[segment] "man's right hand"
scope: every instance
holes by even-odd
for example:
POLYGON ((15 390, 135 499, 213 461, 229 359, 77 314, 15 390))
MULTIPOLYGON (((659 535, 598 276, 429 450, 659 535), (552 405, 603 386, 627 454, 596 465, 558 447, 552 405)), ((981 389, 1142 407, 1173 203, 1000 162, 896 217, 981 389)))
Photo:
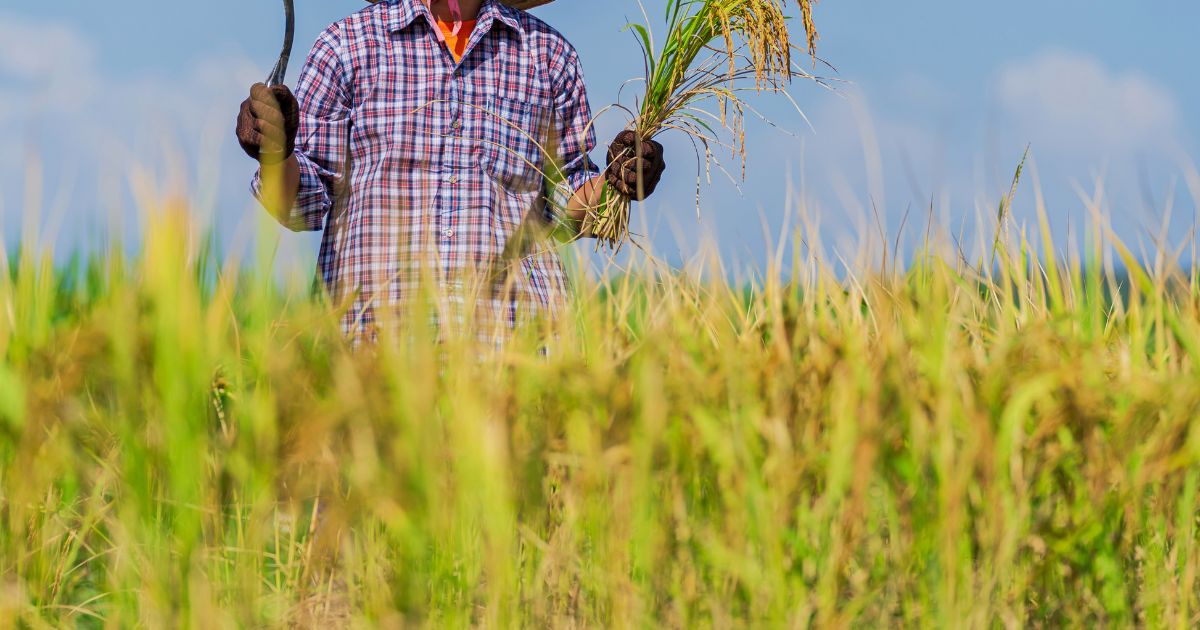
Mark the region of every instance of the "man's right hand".
POLYGON ((288 159, 294 151, 299 124, 299 103, 285 84, 271 87, 259 83, 252 86, 249 98, 242 103, 237 121, 236 134, 240 145, 247 154, 264 165, 273 165, 288 159))

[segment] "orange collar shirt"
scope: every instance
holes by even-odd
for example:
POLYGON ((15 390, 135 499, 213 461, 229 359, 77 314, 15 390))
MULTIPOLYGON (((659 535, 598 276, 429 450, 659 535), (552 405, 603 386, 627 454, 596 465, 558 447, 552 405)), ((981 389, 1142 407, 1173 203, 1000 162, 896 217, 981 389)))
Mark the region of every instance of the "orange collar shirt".
MULTIPOLYGON (((451 292, 471 277, 502 267, 513 287, 480 304, 503 322, 555 313, 566 301, 566 276, 554 242, 540 240, 526 247, 512 238, 527 220, 553 230, 561 222, 561 209, 577 190, 601 172, 587 157, 596 143, 581 65, 576 51, 562 35, 536 17, 496 0, 482 0, 476 22, 439 24, 422 0, 388 0, 375 3, 330 26, 318 39, 295 86, 301 112, 295 157, 301 172, 296 203, 280 220, 294 230, 323 230, 317 264, 324 285, 333 301, 347 306, 342 323, 350 337, 364 334, 382 319, 375 312, 414 297, 423 278, 432 278, 451 292)), ((256 175, 253 191, 260 195, 261 179, 256 175)))
POLYGON ((447 22, 440 20, 436 20, 438 26, 447 47, 456 62, 461 62, 462 58, 465 53, 467 45, 478 21, 474 20, 467 20, 459 22, 447 22))

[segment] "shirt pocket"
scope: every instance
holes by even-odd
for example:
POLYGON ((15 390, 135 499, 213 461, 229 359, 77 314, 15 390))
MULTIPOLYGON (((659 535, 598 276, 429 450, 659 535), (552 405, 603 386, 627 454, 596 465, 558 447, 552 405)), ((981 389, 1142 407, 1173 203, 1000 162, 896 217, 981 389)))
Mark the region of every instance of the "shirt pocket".
POLYGON ((549 109, 534 104, 497 96, 489 96, 484 107, 484 144, 481 154, 482 167, 489 177, 506 192, 519 194, 539 191, 543 185, 544 153, 548 148, 549 109))

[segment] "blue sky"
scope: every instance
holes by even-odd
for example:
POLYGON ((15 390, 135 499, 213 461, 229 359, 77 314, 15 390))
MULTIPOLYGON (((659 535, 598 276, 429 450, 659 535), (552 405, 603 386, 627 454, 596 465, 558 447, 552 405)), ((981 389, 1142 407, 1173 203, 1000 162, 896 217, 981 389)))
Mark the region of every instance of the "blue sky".
MULTIPOLYGON (((893 238, 907 210, 922 230, 931 205, 938 226, 972 241, 975 217, 992 212, 1027 143, 1060 242, 1089 216, 1080 195, 1105 182, 1101 204, 1120 234, 1135 244, 1155 233, 1167 207, 1172 211, 1171 240, 1189 239, 1200 183, 1191 161, 1200 155, 1200 85, 1194 78, 1200 4, 1190 0, 1161 0, 1151 3, 1054 0, 877 2, 824 0, 817 7, 821 55, 838 70, 817 69, 840 82, 834 92, 801 82, 792 89, 812 127, 780 99, 762 98, 754 103, 790 134, 752 123, 747 138, 751 152, 741 193, 720 178, 703 187, 698 220, 695 199, 696 166, 689 142, 667 135, 669 181, 638 214, 648 223, 655 252, 673 264, 689 258, 704 234, 713 236, 729 262, 760 265, 785 224, 785 216, 801 207, 819 222, 827 248, 849 250, 876 231, 871 218, 877 212, 893 238)), ((129 230, 141 220, 133 200, 184 190, 227 242, 235 247, 267 224, 245 193, 252 166, 233 143, 232 120, 249 84, 265 77, 279 46, 282 13, 277 0, 209 0, 194 2, 61 0, 0 7, 0 210, 7 248, 18 243, 20 224, 32 209, 63 249, 93 239, 115 221, 129 230)), ((580 51, 596 111, 615 101, 619 85, 642 72, 638 52, 623 25, 640 14, 636 0, 561 0, 534 12, 566 34, 580 51)), ((299 59, 323 27, 362 6, 358 0, 297 0, 299 59)), ((316 250, 315 237, 284 234, 281 265, 306 265, 316 250)), ((1029 221, 1034 208, 1031 176, 1017 201, 1016 219, 1029 221)), ((614 114, 597 123, 603 143, 625 122, 614 114)))

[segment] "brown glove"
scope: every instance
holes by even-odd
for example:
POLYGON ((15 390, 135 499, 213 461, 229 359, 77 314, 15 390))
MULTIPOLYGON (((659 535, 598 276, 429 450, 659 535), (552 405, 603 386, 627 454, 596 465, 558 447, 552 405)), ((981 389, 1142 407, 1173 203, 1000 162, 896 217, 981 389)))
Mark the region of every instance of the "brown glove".
POLYGON ((237 121, 236 132, 239 143, 247 155, 267 165, 279 163, 291 156, 294 151, 299 124, 299 103, 285 84, 271 87, 259 83, 252 86, 249 98, 242 103, 237 121))
POLYGON ((643 139, 639 142, 633 130, 627 130, 619 133, 608 149, 608 165, 606 176, 609 185, 619 193, 631 199, 643 200, 651 195, 659 183, 665 168, 662 145, 654 140, 643 139))

